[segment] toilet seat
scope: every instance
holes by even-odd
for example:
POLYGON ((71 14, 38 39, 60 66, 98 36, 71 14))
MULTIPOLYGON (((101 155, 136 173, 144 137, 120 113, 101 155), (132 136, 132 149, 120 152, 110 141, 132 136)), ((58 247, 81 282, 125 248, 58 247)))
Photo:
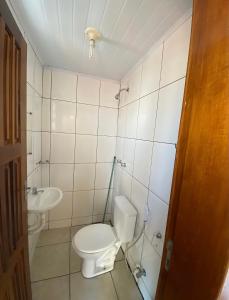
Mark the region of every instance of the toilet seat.
POLYGON ((80 251, 86 253, 95 253, 103 251, 105 251, 115 244, 117 240, 116 236, 113 231, 111 226, 106 224, 93 224, 85 227, 79 230, 76 234, 73 240, 74 244, 75 247, 80 251))

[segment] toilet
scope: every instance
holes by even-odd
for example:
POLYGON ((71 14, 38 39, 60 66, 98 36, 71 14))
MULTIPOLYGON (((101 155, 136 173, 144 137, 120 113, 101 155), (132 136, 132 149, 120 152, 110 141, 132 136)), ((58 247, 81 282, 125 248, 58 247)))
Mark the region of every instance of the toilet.
POLYGON ((122 196, 116 196, 114 199, 113 215, 114 227, 107 224, 94 224, 86 226, 78 231, 75 235, 72 242, 73 247, 76 252, 82 259, 82 275, 86 278, 91 278, 110 271, 113 269, 116 256, 122 243, 126 243, 133 240, 136 221, 137 214, 136 210, 126 197, 122 196))

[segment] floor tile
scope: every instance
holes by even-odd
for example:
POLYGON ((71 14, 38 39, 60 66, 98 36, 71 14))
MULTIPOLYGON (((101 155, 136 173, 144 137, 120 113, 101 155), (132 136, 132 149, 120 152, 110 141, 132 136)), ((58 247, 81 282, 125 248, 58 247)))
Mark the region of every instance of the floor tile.
POLYGON ((73 248, 71 244, 70 245, 71 249, 70 250, 70 273, 72 273, 79 272, 81 269, 81 264, 82 260, 77 254, 73 248))
POLYGON ((115 261, 125 260, 124 259, 124 254, 121 248, 120 248, 117 254, 115 261))
POLYGON ((115 262, 115 267, 113 271, 111 273, 115 286, 115 288, 117 292, 119 300, 143 300, 143 299, 138 289, 134 279, 130 272, 129 268, 128 267, 125 262, 126 261, 115 262))
POLYGON ((78 225, 80 226, 75 226, 71 227, 71 240, 77 232, 78 231, 82 228, 86 226, 84 225, 78 225))
POLYGON ((71 300, 115 300, 119 299, 117 298, 115 290, 110 273, 107 273, 90 279, 86 279, 82 277, 81 273, 75 273, 70 275, 71 277, 70 285, 71 287, 71 300))
POLYGON ((67 242, 70 241, 70 228, 59 228, 57 229, 45 230, 41 232, 38 243, 37 247, 41 246, 54 244, 67 242))
POLYGON ((49 300, 53 299, 58 300, 69 300, 69 275, 61 277, 59 277, 46 280, 37 282, 32 284, 32 299, 35 300, 49 300))
POLYGON ((64 275, 69 274, 69 243, 62 243, 64 244, 59 244, 40 247, 36 248, 32 264, 31 271, 31 275, 32 281, 36 281, 64 275))

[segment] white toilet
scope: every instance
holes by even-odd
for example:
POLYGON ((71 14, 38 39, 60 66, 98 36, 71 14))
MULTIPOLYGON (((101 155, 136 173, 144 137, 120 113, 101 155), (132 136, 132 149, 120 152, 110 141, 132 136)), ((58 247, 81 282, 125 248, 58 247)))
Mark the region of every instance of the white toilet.
POLYGON ((114 227, 106 224, 95 224, 89 225, 79 230, 74 237, 72 242, 75 252, 83 259, 82 268, 83 277, 90 278, 112 270, 114 266, 115 258, 122 243, 130 242, 133 239, 137 214, 136 210, 125 196, 116 196, 114 200, 114 208, 113 213, 114 227))

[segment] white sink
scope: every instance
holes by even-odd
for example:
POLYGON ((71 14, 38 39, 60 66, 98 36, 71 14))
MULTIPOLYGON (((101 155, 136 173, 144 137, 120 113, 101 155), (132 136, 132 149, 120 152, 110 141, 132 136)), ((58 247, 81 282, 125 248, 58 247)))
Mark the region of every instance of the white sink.
POLYGON ((47 188, 43 188, 37 189, 38 194, 32 194, 32 192, 28 192, 28 212, 31 213, 36 213, 36 214, 40 213, 44 213, 47 211, 52 209, 60 203, 63 197, 63 193, 62 192, 59 188, 53 187, 45 187, 47 188))

